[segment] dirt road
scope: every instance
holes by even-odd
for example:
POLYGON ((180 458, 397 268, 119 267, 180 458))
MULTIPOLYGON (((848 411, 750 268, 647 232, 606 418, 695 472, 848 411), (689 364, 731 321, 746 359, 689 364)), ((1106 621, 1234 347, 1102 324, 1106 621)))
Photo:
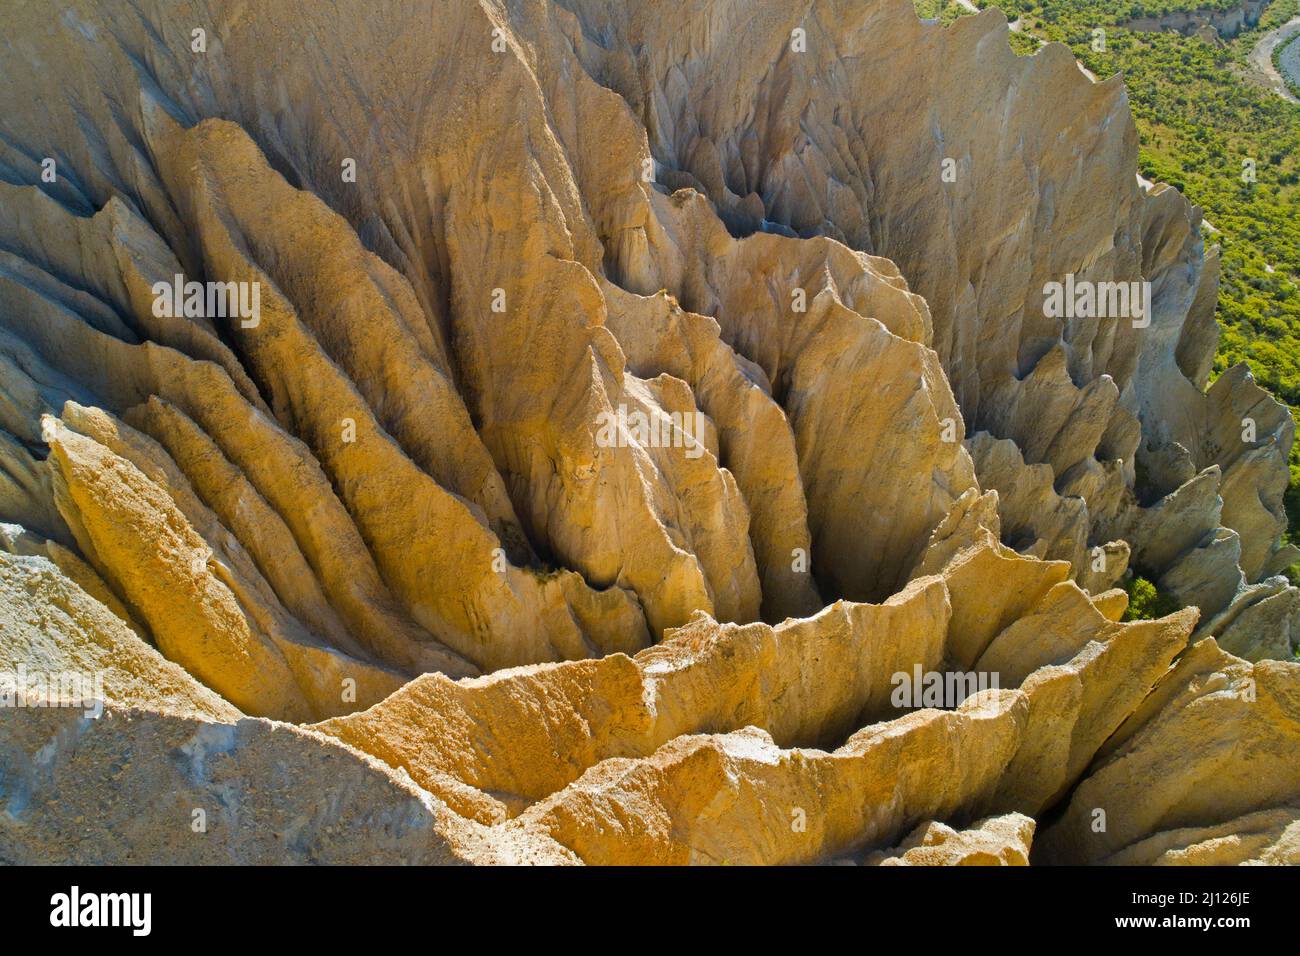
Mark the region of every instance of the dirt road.
MULTIPOLYGON (((1280 45, 1285 43, 1300 32, 1300 16, 1296 16, 1281 26, 1265 34, 1256 44, 1249 57, 1250 64, 1266 85, 1291 102, 1300 104, 1300 99, 1290 92, 1286 82, 1273 63, 1273 52, 1280 45)), ((1284 67, 1293 84, 1300 85, 1300 48, 1293 46, 1283 52, 1284 67)))

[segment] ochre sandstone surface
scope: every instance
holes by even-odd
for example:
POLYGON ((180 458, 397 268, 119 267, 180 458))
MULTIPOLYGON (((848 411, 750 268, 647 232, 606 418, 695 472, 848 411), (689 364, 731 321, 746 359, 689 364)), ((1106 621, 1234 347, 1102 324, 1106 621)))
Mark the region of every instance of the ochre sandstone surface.
POLYGON ((1199 213, 1175 189, 1136 180, 1137 139, 1120 78, 1093 83, 1058 44, 1017 58, 996 10, 943 26, 918 21, 909 0, 450 0, 446 2, 109 0, 9 0, 0 9, 0 644, 0 862, 1003 865, 1300 862, 1300 593, 1280 574, 1297 556, 1281 539, 1292 417, 1239 367, 1211 383, 1218 258, 1201 240, 1199 213), (1150 319, 1045 317, 1044 286, 1069 274, 1090 282, 1150 282, 1150 319), (257 292, 257 315, 157 307, 174 278, 257 292), (1123 621, 1128 573, 1145 575, 1183 609, 1157 620, 1123 621), (912 675, 936 677, 942 694, 897 695, 912 675))

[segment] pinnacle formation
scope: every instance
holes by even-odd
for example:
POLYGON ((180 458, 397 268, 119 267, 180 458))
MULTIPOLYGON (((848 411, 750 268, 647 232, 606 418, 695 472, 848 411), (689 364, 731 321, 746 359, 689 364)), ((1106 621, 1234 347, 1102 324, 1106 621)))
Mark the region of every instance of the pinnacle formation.
POLYGON ((1281 574, 1298 554, 1281 541, 1292 415, 1237 366, 1211 384, 1218 255, 1202 243, 1200 213, 1174 188, 1137 179, 1137 137, 1121 77, 1094 82, 1058 43, 1016 57, 996 10, 943 26, 918 20, 909 0, 484 0, 71 1, 5 3, 0 12, 0 637, 0 861, 14 863, 1053 864, 1299 862, 1300 849, 1300 592, 1281 574), (1123 580, 1138 570, 1179 608, 1155 620, 1127 620, 1123 580))

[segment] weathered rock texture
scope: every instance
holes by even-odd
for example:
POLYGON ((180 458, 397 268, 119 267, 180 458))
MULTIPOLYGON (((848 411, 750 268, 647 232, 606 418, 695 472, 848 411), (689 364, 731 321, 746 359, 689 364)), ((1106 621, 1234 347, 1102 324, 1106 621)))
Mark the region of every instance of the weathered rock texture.
POLYGON ((943 824, 934 821, 918 826, 898 848, 874 852, 865 861, 868 865, 891 866, 1027 866, 1030 846, 1035 827, 1033 819, 1022 814, 1010 814, 977 822, 970 829, 958 832, 943 824))
POLYGON ((1218 255, 1200 240, 1199 213, 1174 190, 1136 181, 1136 137, 1120 80, 1089 81, 1060 45, 1018 59, 996 11, 943 27, 918 21, 908 0, 276 2, 72 0, 57 11, 33 0, 0 10, 0 531, 0 862, 864 863, 885 865, 1294 861, 1300 766, 1300 593, 1280 575, 1297 553, 1280 542, 1292 417, 1239 367, 1210 384, 1218 255), (1151 320, 1046 318, 1043 285, 1065 278, 1152 284, 1151 320), (1160 620, 1122 622, 1129 570, 1149 576, 1185 608, 1160 620), (251 310, 161 308, 159 291, 179 280, 244 297, 251 310))

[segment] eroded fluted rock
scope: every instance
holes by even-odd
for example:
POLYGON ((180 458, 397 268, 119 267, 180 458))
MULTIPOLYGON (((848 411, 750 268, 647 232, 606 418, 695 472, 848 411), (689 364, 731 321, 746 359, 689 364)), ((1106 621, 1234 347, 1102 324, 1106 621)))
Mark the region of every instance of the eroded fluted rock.
MULTIPOLYGON (((52 561, 37 555, 0 554, 0 679, 7 693, 17 693, 30 684, 40 688, 64 688, 64 675, 74 676, 65 689, 77 686, 100 705, 150 707, 162 712, 207 719, 237 720, 242 714, 218 694, 198 683, 181 665, 169 661, 93 597, 69 579, 52 561)), ((94 712, 96 703, 89 701, 73 711, 94 712)), ((23 722, 24 714, 9 714, 14 727, 23 722)))
POLYGON ((811 862, 865 845, 886 843, 920 819, 946 816, 991 788, 1015 748, 1024 716, 1024 698, 1015 692, 987 691, 952 712, 926 711, 859 731, 835 751, 781 750, 765 732, 752 728, 717 736, 681 736, 643 760, 611 759, 595 766, 565 790, 531 807, 519 820, 520 827, 540 830, 574 851, 588 864, 738 864, 811 862))
POLYGON ((1048 862, 1099 862, 1165 831, 1197 830, 1229 832, 1233 818, 1293 805, 1300 787, 1300 664, 1265 660, 1251 664, 1223 652, 1212 638, 1193 644, 1153 692, 1107 742, 1087 776, 1076 789, 1062 818, 1041 833, 1037 848, 1048 862))
POLYGON ((323 723, 320 729, 411 773, 418 782, 467 815, 493 823, 566 786, 603 759, 644 757, 681 734, 734 731, 750 725, 765 728, 782 746, 835 744, 873 717, 890 716, 894 674, 934 670, 941 662, 949 612, 947 590, 938 579, 923 579, 881 606, 840 602, 812 617, 778 625, 722 625, 704 616, 670 635, 663 643, 629 658, 617 653, 596 661, 513 669, 465 682, 427 674, 368 711, 323 723))
POLYGON ((960 831, 934 820, 918 826, 898 847, 871 854, 865 861, 866 865, 894 866, 1029 866, 1029 851, 1035 827, 1035 820, 1022 814, 1010 814, 979 821, 960 831))
POLYGON ((1092 83, 1059 44, 1016 58, 999 13, 923 25, 906 0, 692 0, 672 5, 543 0, 439 5, 280 2, 251 12, 217 4, 71 0, 55 22, 31 4, 4 7, 0 116, 0 628, 4 667, 104 675, 102 719, 65 707, 0 711, 0 858, 6 861, 726 863, 1019 863, 1032 855, 1053 862, 1272 862, 1294 857, 1295 664, 1282 664, 1300 636, 1300 593, 1279 576, 1297 553, 1280 542, 1291 415, 1236 368, 1210 386, 1218 258, 1200 239, 1200 214, 1172 189, 1135 180, 1137 139, 1120 78, 1092 83), (1151 283, 1150 314, 1058 319, 1044 309, 1045 284, 1064 278, 1151 283), (156 288, 176 280, 257 285, 260 314, 159 314, 156 288), (1187 608, 1155 621, 1121 623, 1129 565, 1187 608), (935 702, 894 693, 926 674, 961 690, 935 702))
POLYGON ((1160 833, 1131 845, 1100 862, 1110 865, 1197 865, 1220 866, 1247 864, 1284 865, 1300 865, 1300 808, 1291 806, 1251 813, 1215 826, 1182 828, 1160 833))
POLYGON ((0 711, 5 788, 0 816, 0 860, 13 864, 69 863, 106 865, 153 864, 456 864, 470 861, 561 864, 574 861, 571 853, 537 835, 513 839, 514 834, 492 833, 457 817, 399 773, 310 730, 262 720, 216 721, 120 706, 90 720, 69 708, 0 711), (84 786, 86 780, 104 781, 102 786, 84 786))

